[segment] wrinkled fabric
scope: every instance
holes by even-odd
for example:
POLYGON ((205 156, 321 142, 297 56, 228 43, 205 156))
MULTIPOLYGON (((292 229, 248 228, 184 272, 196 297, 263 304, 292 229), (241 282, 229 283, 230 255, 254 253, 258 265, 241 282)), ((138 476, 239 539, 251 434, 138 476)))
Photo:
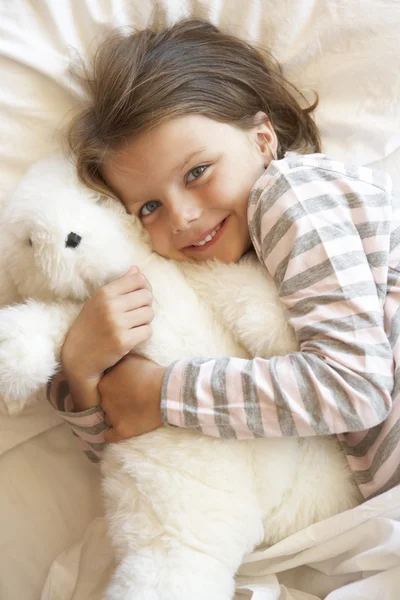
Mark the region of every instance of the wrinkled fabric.
MULTIPOLYGON (((316 524, 286 539, 267 550, 255 552, 247 557, 238 574, 235 600, 341 600, 383 600, 397 600, 400 583, 400 486, 356 508, 316 524)), ((106 524, 101 517, 92 522, 86 531, 83 539, 60 555, 53 564, 40 600, 100 600, 113 566, 110 544, 106 534, 106 524)))

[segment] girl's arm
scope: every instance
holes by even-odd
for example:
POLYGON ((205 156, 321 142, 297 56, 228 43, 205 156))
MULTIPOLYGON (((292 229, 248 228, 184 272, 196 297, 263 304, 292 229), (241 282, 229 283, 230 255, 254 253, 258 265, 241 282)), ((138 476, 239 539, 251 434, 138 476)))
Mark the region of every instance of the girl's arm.
POLYGON ((275 281, 300 345, 300 352, 268 360, 257 358, 251 361, 236 359, 181 360, 171 365, 164 378, 161 409, 164 422, 181 427, 189 427, 213 436, 245 438, 261 436, 307 436, 366 430, 383 421, 391 410, 391 394, 393 386, 393 354, 384 329, 383 305, 386 294, 390 237, 391 205, 389 183, 384 176, 364 168, 348 167, 315 155, 273 162, 253 190, 249 208, 250 234, 259 259, 263 262, 275 281))
POLYGON ((98 387, 104 372, 117 363, 136 346, 151 336, 150 323, 153 317, 151 285, 135 266, 129 270, 124 276, 104 286, 85 302, 79 315, 68 333, 62 351, 62 360, 64 371, 55 376, 48 384, 47 397, 58 413, 70 426, 90 460, 98 462, 104 449, 105 434, 109 427, 106 422, 98 387))

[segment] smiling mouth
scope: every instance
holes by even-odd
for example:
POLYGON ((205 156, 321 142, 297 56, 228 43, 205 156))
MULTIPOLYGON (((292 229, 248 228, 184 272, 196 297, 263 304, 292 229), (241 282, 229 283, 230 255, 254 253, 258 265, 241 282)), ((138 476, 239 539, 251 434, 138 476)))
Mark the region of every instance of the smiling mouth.
POLYGON ((203 240, 201 240, 195 244, 188 246, 183 249, 187 250, 191 249, 189 250, 201 251, 206 249, 213 245, 221 236, 223 230, 224 230, 228 217, 227 217, 213 230, 208 234, 207 234, 203 240))

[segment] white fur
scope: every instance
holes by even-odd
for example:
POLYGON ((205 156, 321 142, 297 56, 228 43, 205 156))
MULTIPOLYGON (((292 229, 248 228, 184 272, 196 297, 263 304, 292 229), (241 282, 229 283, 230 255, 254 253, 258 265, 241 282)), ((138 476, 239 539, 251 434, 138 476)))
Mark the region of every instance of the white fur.
MULTIPOLYGON (((39 163, 30 170, 3 212, 1 237, 4 281, 12 282, 12 294, 0 289, 0 298, 24 299, 25 303, 0 310, 0 391, 11 414, 20 411, 34 390, 45 383, 54 372, 64 336, 84 300, 100 285, 123 274, 133 263, 138 265, 153 285, 155 316, 152 339, 140 348, 143 354, 164 365, 184 356, 268 356, 296 351, 296 342, 270 277, 251 254, 237 264, 178 264, 153 254, 139 222, 125 213, 117 203, 98 198, 77 183, 73 166, 58 156, 39 163), (77 248, 65 248, 65 240, 71 231, 83 237, 77 248)), ((340 448, 334 438, 231 440, 212 439, 189 430, 164 427, 155 432, 107 447, 102 467, 105 508, 118 565, 104 599, 115 600, 230 600, 234 593, 234 576, 245 554, 261 544, 269 545, 308 525, 357 504, 361 498, 340 448)))
POLYGON ((24 303, 11 305, 0 310, 0 387, 1 393, 6 400, 9 414, 16 414, 26 406, 34 401, 34 393, 49 379, 49 374, 54 374, 57 368, 60 350, 67 332, 79 311, 79 306, 75 303, 64 301, 57 303, 28 300, 24 303))

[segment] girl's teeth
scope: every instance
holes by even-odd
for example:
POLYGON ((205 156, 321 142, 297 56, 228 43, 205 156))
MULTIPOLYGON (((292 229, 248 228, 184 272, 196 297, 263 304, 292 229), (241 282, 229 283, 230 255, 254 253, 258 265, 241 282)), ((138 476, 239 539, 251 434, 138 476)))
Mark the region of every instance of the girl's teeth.
POLYGON ((221 226, 222 225, 218 225, 215 230, 214 230, 209 234, 205 237, 205 239, 197 243, 193 245, 195 246, 202 246, 211 241, 220 228, 221 226))

